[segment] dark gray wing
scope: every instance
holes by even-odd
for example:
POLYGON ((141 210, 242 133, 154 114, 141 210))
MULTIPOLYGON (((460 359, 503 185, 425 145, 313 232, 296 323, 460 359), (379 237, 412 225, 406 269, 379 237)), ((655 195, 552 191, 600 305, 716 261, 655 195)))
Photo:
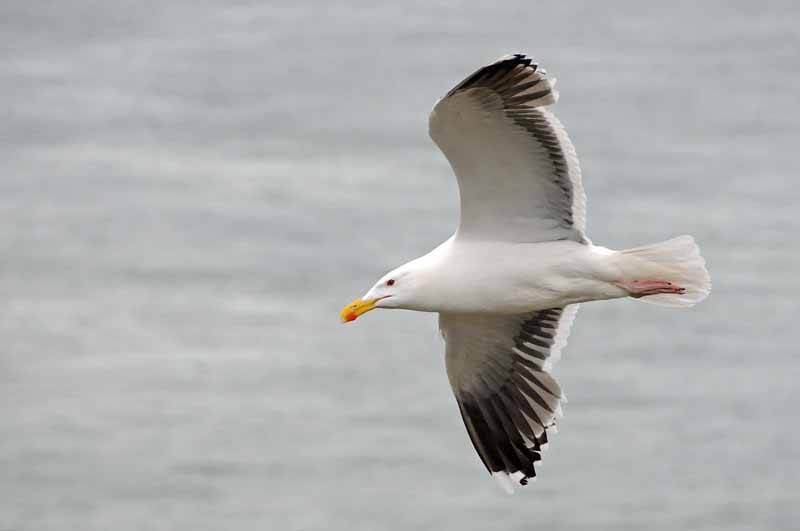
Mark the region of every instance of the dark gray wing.
POLYGON ((547 442, 547 430, 553 427, 561 410, 560 403, 564 398, 559 385, 549 372, 552 362, 558 358, 566 340, 578 305, 515 315, 490 315, 440 314, 440 328, 446 341, 446 362, 448 376, 470 439, 487 469, 508 490, 514 480, 523 485, 536 475, 533 464, 541 459, 541 450, 547 442))
POLYGON ((529 58, 517 53, 480 69, 460 83, 435 105, 429 120, 430 135, 448 159, 458 179, 461 209, 458 237, 525 242, 548 241, 566 239, 585 242, 585 198, 577 156, 568 136, 558 119, 544 107, 556 101, 558 96, 552 79, 529 58))

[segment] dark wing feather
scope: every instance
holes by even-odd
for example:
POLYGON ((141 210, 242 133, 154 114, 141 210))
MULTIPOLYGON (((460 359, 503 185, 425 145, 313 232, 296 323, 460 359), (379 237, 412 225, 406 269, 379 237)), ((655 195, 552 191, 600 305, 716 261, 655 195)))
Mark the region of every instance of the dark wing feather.
POLYGON ((560 403, 564 398, 559 386, 548 370, 565 343, 577 306, 572 306, 509 316, 440 314, 440 327, 447 343, 446 356, 448 375, 472 445, 491 474, 507 474, 523 484, 536 475, 534 464, 541 460, 541 452, 547 441, 547 430, 552 428, 561 410, 560 403))
POLYGON ((558 95, 552 79, 528 57, 516 53, 480 69, 450 90, 435 106, 429 121, 431 136, 448 159, 458 179, 461 199, 460 235, 527 242, 566 239, 585 242, 585 199, 579 166, 575 150, 560 122, 545 107, 557 101, 558 95))

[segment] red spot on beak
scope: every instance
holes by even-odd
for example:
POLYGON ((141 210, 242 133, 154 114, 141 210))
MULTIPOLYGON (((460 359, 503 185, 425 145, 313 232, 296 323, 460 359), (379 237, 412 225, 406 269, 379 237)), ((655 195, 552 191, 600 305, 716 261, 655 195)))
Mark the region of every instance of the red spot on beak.
POLYGON ((350 312, 345 316, 345 320, 346 322, 350 322, 356 319, 357 318, 357 314, 353 312, 350 312))

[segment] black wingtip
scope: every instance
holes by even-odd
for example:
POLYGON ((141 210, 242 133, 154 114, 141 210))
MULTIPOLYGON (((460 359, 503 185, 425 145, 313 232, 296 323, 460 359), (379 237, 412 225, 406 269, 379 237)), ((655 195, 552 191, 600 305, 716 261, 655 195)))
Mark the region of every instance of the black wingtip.
MULTIPOLYGON (((525 54, 521 53, 513 53, 501 57, 495 61, 478 69, 448 92, 447 96, 474 86, 500 86, 505 81, 509 81, 510 72, 515 72, 514 81, 518 82, 539 72, 540 76, 546 75, 545 69, 540 69, 538 64, 525 54), (524 70, 528 75, 520 75, 524 70)), ((549 94, 549 88, 542 93, 549 94)))
POLYGON ((518 64, 522 64, 526 66, 530 66, 535 71, 539 65, 533 61, 533 59, 525 54, 521 53, 515 53, 505 56, 501 57, 495 64, 499 63, 512 62, 516 65, 518 64))

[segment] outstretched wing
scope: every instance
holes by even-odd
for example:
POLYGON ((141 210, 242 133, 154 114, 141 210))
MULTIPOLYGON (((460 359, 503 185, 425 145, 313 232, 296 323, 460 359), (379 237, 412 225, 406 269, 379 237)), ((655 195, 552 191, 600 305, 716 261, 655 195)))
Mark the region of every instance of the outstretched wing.
POLYGON ((559 385, 549 372, 552 362, 558 358, 566 340, 578 306, 572 306, 533 312, 520 315, 490 315, 440 314, 440 328, 446 341, 446 363, 448 376, 470 439, 485 466, 507 491, 513 491, 513 480, 523 485, 535 475, 534 463, 541 459, 541 451, 547 442, 547 430, 554 426, 556 417, 561 411, 560 403, 564 398, 559 385))
POLYGON ((585 196, 575 150, 559 120, 544 107, 557 101, 558 95, 554 88, 555 80, 547 77, 544 71, 523 54, 508 56, 480 69, 460 83, 435 105, 429 119, 430 135, 449 161, 457 177, 460 191, 461 215, 458 237, 523 242, 562 240, 585 241, 585 196))

